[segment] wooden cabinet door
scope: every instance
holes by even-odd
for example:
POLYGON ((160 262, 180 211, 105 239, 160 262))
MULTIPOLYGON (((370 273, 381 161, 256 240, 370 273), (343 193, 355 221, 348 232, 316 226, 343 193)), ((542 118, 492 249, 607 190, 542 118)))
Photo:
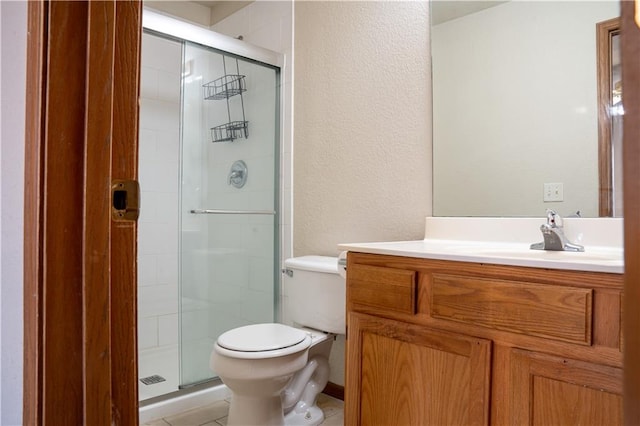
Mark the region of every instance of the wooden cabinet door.
POLYGON ((511 403, 511 424, 516 425, 622 425, 622 369, 601 365, 562 358, 513 348, 510 365, 512 386, 511 403))
POLYGON ((433 330, 421 325, 417 325, 350 312, 348 322, 345 425, 414 425, 418 426, 439 425, 487 425, 489 417, 489 402, 491 341, 461 335, 433 330))

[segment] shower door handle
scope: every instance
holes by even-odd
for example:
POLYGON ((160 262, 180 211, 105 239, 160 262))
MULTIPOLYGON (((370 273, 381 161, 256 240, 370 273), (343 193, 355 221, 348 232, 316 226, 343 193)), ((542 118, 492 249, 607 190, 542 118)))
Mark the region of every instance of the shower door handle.
POLYGON ((274 215, 277 213, 272 210, 235 210, 213 209, 192 209, 189 213, 196 214, 236 214, 259 215, 274 215))

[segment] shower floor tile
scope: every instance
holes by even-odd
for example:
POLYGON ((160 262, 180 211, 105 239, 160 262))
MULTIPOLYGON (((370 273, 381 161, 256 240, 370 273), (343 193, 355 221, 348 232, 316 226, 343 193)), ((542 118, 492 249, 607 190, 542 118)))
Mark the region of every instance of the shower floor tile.
MULTIPOLYGON (((142 426, 226 426, 229 403, 227 400, 222 400, 197 408, 169 416, 146 423, 142 426)), ((342 426, 344 423, 343 406, 343 401, 331 397, 321 393, 318 397, 318 405, 323 411, 326 416, 322 426, 342 426)))

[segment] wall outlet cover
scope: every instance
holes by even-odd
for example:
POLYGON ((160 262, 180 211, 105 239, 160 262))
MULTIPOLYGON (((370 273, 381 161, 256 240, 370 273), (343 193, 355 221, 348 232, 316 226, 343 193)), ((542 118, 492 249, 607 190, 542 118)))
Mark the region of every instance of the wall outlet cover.
POLYGON ((563 183, 544 183, 543 202, 558 202, 563 201, 563 183))

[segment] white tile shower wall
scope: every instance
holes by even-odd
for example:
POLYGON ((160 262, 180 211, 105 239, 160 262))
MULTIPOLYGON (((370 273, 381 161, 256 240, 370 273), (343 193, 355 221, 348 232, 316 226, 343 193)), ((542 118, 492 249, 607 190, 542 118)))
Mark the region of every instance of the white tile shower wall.
MULTIPOLYGON (((229 110, 226 101, 202 100, 202 89, 194 84, 185 87, 185 106, 192 109, 185 115, 185 129, 198 129, 200 137, 195 130, 192 137, 200 142, 202 164, 207 173, 192 179, 199 186, 198 201, 203 208, 217 208, 247 210, 272 210, 276 183, 274 149, 274 137, 276 126, 274 110, 276 89, 273 70, 244 61, 209 53, 204 55, 197 49, 187 49, 186 59, 192 61, 193 78, 201 78, 199 85, 229 73, 245 74, 246 90, 242 97, 236 96, 229 99, 229 110), (232 143, 201 143, 211 138, 208 128, 226 122, 228 113, 231 121, 249 120, 249 138, 241 138, 232 143), (242 160, 248 165, 248 180, 241 189, 228 185, 228 175, 235 160, 242 160)), ((270 266, 262 276, 248 273, 273 263, 273 216, 222 215, 206 217, 210 229, 200 234, 209 236, 204 254, 206 269, 204 276, 208 276, 210 283, 215 283, 215 292, 207 283, 192 289, 194 298, 197 292, 199 300, 208 302, 211 311, 209 339, 213 340, 223 331, 251 322, 263 322, 273 319, 273 273, 270 266)), ((205 322, 196 316, 183 318, 184 323, 193 324, 194 332, 189 334, 192 340, 202 338, 197 321, 205 322)), ((188 287, 183 280, 183 289, 188 287)), ((188 140, 185 136, 185 147, 188 140)))
POLYGON ((182 187, 182 273, 181 350, 183 367, 181 371, 183 382, 197 382, 208 376, 208 363, 203 359, 204 353, 209 352, 212 342, 209 337, 211 301, 209 266, 216 253, 208 242, 208 230, 212 223, 212 217, 207 215, 193 215, 188 212, 193 209, 223 208, 210 203, 207 197, 208 176, 212 171, 208 164, 206 154, 210 144, 208 140, 209 135, 203 108, 202 85, 209 81, 208 58, 211 53, 206 50, 188 45, 185 48, 185 60, 189 65, 189 75, 185 76, 183 99, 183 106, 182 187))
POLYGON ((208 318, 210 308, 210 280, 208 271, 213 253, 208 243, 208 231, 210 223, 210 217, 206 215, 195 215, 188 213, 192 209, 208 209, 216 207, 208 203, 206 195, 208 184, 207 174, 211 172, 207 164, 206 151, 208 147, 202 104, 202 85, 208 74, 207 58, 209 54, 206 50, 186 45, 185 50, 185 60, 189 65, 190 74, 185 76, 183 99, 183 112, 182 181, 182 273, 181 350, 183 367, 181 371, 183 382, 196 382, 208 376, 208 363, 203 360, 203 354, 210 350, 211 344, 208 334, 210 323, 208 318))
POLYGON ((281 119, 282 126, 280 158, 280 179, 281 199, 280 236, 281 240, 280 251, 280 261, 292 256, 292 159, 292 137, 293 133, 292 124, 293 69, 292 65, 293 47, 292 25, 293 21, 293 1, 270 1, 268 2, 254 2, 213 26, 212 30, 234 37, 242 35, 244 40, 252 44, 285 54, 285 64, 281 76, 281 83, 283 87, 283 113, 281 119))
MULTIPOLYGON (((139 221, 138 247, 138 313, 139 319, 138 328, 139 350, 148 354, 140 369, 141 376, 159 374, 168 379, 163 392, 177 389, 178 362, 176 345, 178 340, 178 222, 179 218, 178 209, 180 112, 181 47, 179 43, 148 34, 143 34, 142 52, 139 166, 139 177, 141 189, 141 213, 139 221), (151 363, 156 358, 164 361, 151 363), (172 355, 159 357, 159 353, 172 355)), ((140 398, 144 399, 156 395, 141 386, 140 398)))

